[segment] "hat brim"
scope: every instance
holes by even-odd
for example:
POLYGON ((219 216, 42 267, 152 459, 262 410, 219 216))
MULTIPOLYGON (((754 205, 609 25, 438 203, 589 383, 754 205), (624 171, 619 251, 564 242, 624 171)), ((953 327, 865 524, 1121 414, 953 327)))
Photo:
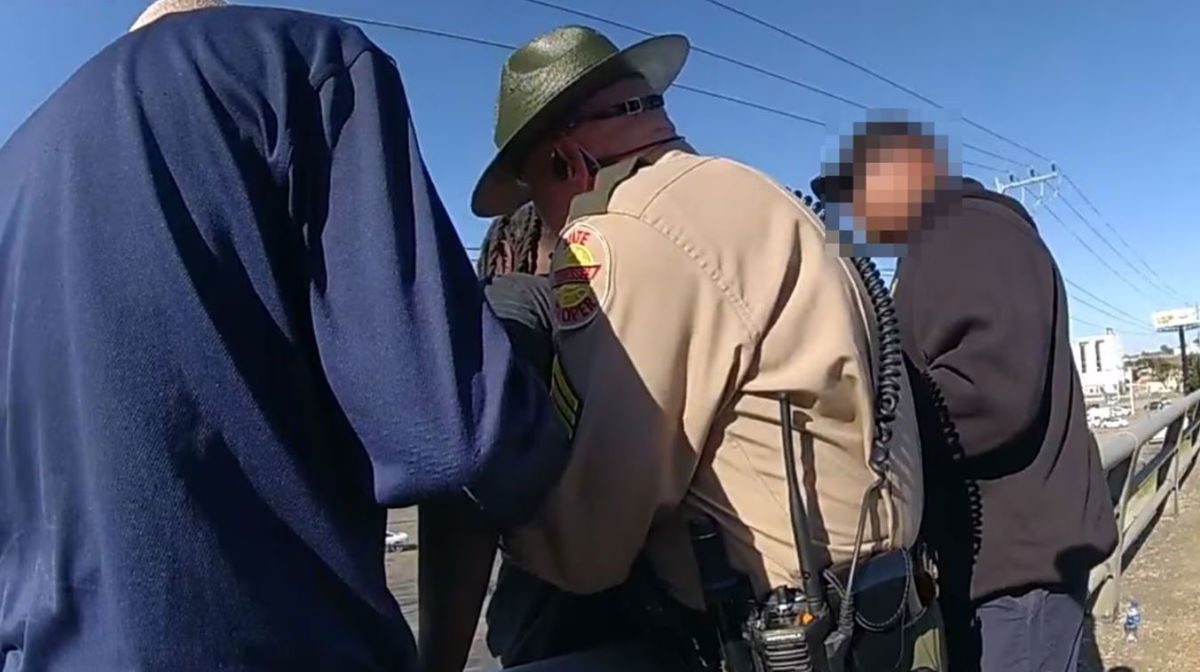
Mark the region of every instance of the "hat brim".
POLYGON ((506 215, 530 200, 529 190, 518 182, 514 160, 543 133, 549 124, 557 119, 583 97, 614 81, 621 74, 635 74, 643 77, 655 93, 664 93, 678 76, 687 60, 690 44, 683 35, 662 35, 639 42, 600 61, 582 73, 552 98, 497 150, 497 154, 484 170, 473 192, 472 209, 475 215, 482 217, 506 215))

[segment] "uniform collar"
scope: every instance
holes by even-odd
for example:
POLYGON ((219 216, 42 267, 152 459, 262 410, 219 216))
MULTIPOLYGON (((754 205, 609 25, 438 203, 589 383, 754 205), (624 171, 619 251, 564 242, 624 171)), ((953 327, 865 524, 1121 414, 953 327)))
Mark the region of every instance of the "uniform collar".
POLYGON ((568 222, 581 217, 598 214, 606 210, 610 198, 617 185, 633 174, 641 167, 655 164, 670 152, 697 153, 682 137, 655 146, 641 153, 623 159, 613 164, 603 167, 596 175, 592 191, 577 195, 572 201, 568 215, 568 222))
POLYGON ((664 156, 673 151, 677 151, 693 155, 697 153, 695 149, 683 138, 680 138, 654 147, 648 151, 640 155, 640 162, 644 165, 651 165, 655 163, 664 156))

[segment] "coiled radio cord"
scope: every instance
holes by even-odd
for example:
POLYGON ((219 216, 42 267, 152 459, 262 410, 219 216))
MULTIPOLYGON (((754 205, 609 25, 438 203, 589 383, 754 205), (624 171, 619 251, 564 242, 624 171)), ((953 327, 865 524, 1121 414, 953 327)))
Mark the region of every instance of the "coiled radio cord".
MULTIPOLYGON (((868 460, 869 467, 877 478, 866 490, 862 498, 850 566, 846 584, 846 594, 841 604, 838 616, 838 633, 848 640, 853 630, 854 623, 853 590, 862 548, 866 522, 871 500, 885 484, 890 456, 889 444, 892 436, 892 423, 895 419, 900 399, 901 384, 900 379, 904 369, 903 353, 895 307, 889 291, 877 267, 871 259, 866 257, 853 257, 851 261, 864 285, 875 315, 879 337, 877 382, 875 399, 874 436, 868 460)), ((804 197, 804 201, 824 222, 825 216, 824 203, 804 197)))

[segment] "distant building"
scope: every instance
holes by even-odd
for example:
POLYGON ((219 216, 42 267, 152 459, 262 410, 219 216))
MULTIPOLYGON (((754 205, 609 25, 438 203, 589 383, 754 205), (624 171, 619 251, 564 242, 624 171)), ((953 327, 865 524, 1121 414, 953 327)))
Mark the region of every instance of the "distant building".
POLYGON ((1160 396, 1165 395, 1178 390, 1178 376, 1173 376, 1165 382, 1153 380, 1142 383, 1138 383, 1134 385, 1134 393, 1137 397, 1160 396))
POLYGON ((1127 363, 1139 360, 1159 360, 1178 361, 1179 355, 1177 351, 1173 348, 1163 346, 1160 350, 1144 351, 1132 354, 1128 354, 1124 357, 1127 363))
POLYGON ((1073 341, 1073 352, 1075 363, 1079 373, 1085 397, 1092 398, 1115 396, 1124 393, 1123 385, 1127 378, 1125 368, 1125 353, 1119 336, 1109 328, 1104 335, 1080 338, 1073 341))
MULTIPOLYGON (((1124 357, 1129 377, 1133 382, 1133 394, 1137 397, 1158 396, 1179 391, 1181 385, 1179 360, 1180 356, 1176 349, 1164 346, 1158 350, 1141 352, 1124 357)), ((1074 355, 1078 359, 1078 352, 1074 355)))

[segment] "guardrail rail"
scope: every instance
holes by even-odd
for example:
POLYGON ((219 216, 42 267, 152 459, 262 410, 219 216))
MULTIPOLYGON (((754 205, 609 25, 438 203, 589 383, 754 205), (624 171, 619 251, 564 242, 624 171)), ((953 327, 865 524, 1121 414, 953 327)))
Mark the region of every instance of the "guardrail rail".
POLYGON ((1121 579, 1131 552, 1140 542, 1168 499, 1172 501, 1172 515, 1178 515, 1178 493, 1180 485, 1190 472, 1200 451, 1196 445, 1200 424, 1200 390, 1177 400, 1164 409, 1100 440, 1100 454, 1116 512, 1119 536, 1117 549, 1107 561, 1093 570, 1089 584, 1093 611, 1098 617, 1116 618, 1121 604, 1121 579), (1164 431, 1161 447, 1155 453, 1155 437, 1164 431))

